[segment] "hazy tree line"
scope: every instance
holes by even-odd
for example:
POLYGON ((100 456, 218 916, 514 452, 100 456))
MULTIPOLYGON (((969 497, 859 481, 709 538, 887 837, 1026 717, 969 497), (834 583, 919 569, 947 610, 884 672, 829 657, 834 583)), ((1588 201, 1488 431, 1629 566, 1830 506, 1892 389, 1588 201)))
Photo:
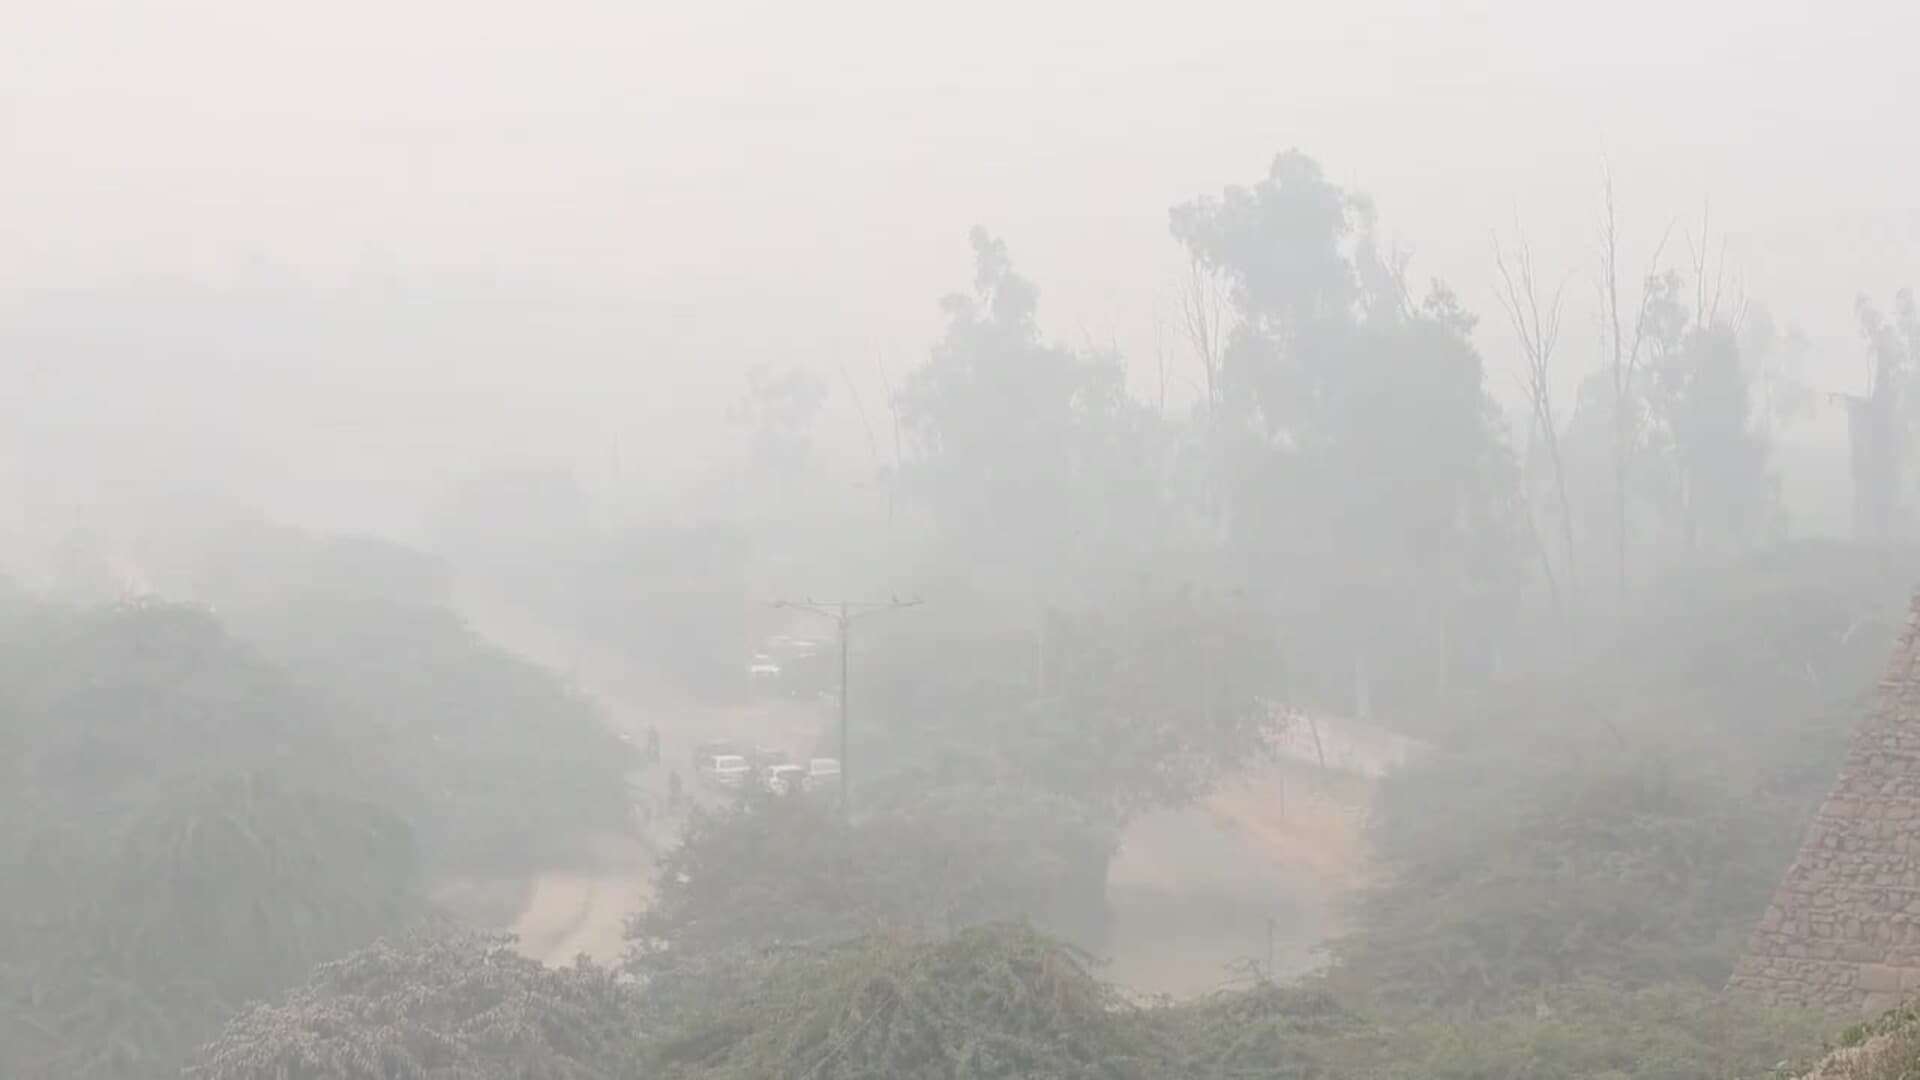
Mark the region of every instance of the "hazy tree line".
MULTIPOLYGON (((1718 993, 1734 955, 1824 787, 1898 623, 1915 559, 1905 540, 1910 302, 1858 309, 1873 388, 1852 410, 1855 536, 1794 541, 1775 456, 1777 435, 1816 408, 1807 340, 1742 292, 1711 222, 1621 222, 1609 181, 1597 185, 1591 265, 1540 267, 1518 229, 1491 237, 1487 262, 1518 356, 1483 359, 1473 311, 1380 240, 1373 204, 1290 152, 1258 180, 1173 207, 1168 224, 1188 263, 1147 396, 1111 346, 1061 344, 1042 331, 1041 289, 1018 273, 1007 241, 976 229, 972 285, 941 302, 947 328, 873 409, 845 374, 873 453, 874 478, 851 488, 807 449, 833 381, 795 370, 759 372, 743 397, 745 514, 732 517, 743 636, 752 638, 754 582, 921 594, 932 602, 870 638, 855 678, 872 818, 845 825, 744 811, 690 831, 674 865, 690 872, 635 929, 628 963, 681 1004, 752 999, 739 942, 832 943, 902 925, 935 935, 1013 911, 1098 949, 1100 890, 1070 888, 1076 857, 1097 880, 1132 813, 1186 801, 1259 752, 1262 703, 1280 700, 1371 715, 1429 736, 1440 753, 1388 787, 1374 834, 1386 876, 1359 901, 1325 982, 1334 1012, 1296 1000, 1254 1075, 1711 1075, 1772 1065, 1819 1029, 1812 1018, 1757 1015, 1718 993), (1016 854, 963 845, 989 818, 1037 840, 1016 854), (1491 389, 1517 374, 1525 411, 1510 424, 1491 389), (1572 327, 1572 290, 1587 290, 1598 322, 1572 327), (924 864, 883 852, 962 852, 924 864), (1193 393, 1168 395, 1184 364, 1193 393)), ((660 606, 663 627, 709 619, 716 606, 660 606)), ((696 1019, 671 1009, 655 1026, 701 1030, 696 1019)))
MULTIPOLYGON (((806 450, 834 381, 796 369, 756 373, 738 411, 750 452, 735 529, 740 566, 778 546, 787 576, 955 593, 967 604, 986 594, 1036 636, 1049 608, 1095 608, 1145 574, 1245 597, 1280 642, 1287 697, 1414 720, 1439 696, 1586 646, 1673 572, 1734 560, 1791 535, 1774 446, 1778 434, 1828 403, 1809 384, 1810 344, 1743 291, 1712 221, 1620 222, 1609 179, 1596 187, 1591 265, 1540 267, 1517 228, 1491 237, 1488 269, 1516 354, 1488 363, 1476 345, 1479 319, 1444 282, 1418 283, 1411 260, 1380 241, 1372 201, 1331 182, 1309 157, 1288 151, 1256 182, 1174 206, 1169 230, 1189 263, 1166 318, 1156 394, 1130 394, 1128 372, 1146 365, 1107 346, 1056 343, 1041 330, 1040 288, 1019 274, 1005 239, 974 231, 975 281, 940 303, 948 325, 925 360, 888 382, 878 405, 847 381, 872 448, 876 475, 850 488, 806 450), (1492 390, 1511 378, 1525 409, 1511 424, 1492 390), (1651 256, 1629 266, 1629 239, 1651 256), (1167 399, 1169 381, 1193 391, 1167 399)), ((1864 297, 1858 309, 1870 389, 1851 404, 1856 535, 1881 542, 1906 536, 1912 407, 1899 404, 1914 354, 1909 299, 1884 318, 1864 297)))
MULTIPOLYGON (((1711 220, 1646 228, 1647 262, 1630 266, 1609 178, 1598 190, 1593 266, 1537 267, 1523 236, 1491 242, 1489 261, 1520 355, 1489 367, 1474 344, 1478 319, 1442 281, 1416 286, 1411 261, 1379 241, 1371 200, 1332 183, 1309 157, 1287 152, 1262 179, 1173 207, 1169 227, 1190 263, 1173 320, 1200 393, 1185 409, 1128 396, 1122 358, 1107 349, 1051 345, 1038 328, 1038 289, 1014 270, 1004 242, 976 230, 974 289, 943 301, 949 325, 927 361, 909 372, 895 402, 906 449, 891 480, 903 503, 924 510, 934 551, 902 576, 966 575, 1040 606, 1095 606, 1131 574, 1147 572, 1243 594, 1278 638, 1286 697, 1416 722, 1439 699, 1541 661, 1542 645, 1563 656, 1632 611, 1672 573, 1735 560, 1789 535, 1773 438, 1816 406, 1806 340, 1741 292, 1711 220), (1599 316, 1596 368, 1573 369, 1568 344, 1568 290, 1589 287, 1599 316), (1509 428, 1489 389, 1493 379, 1516 374, 1527 399, 1526 423, 1509 428)), ((1858 313, 1874 376, 1853 424, 1855 491, 1862 540, 1903 537, 1912 408, 1899 404, 1913 365, 1912 303, 1902 293, 1889 320, 1863 298, 1858 313)))

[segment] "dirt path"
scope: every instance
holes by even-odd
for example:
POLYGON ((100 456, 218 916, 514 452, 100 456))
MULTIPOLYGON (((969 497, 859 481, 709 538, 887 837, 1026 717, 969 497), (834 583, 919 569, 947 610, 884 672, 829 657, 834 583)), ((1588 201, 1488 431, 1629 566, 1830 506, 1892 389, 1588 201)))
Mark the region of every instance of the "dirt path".
POLYGON ((1371 790, 1365 784, 1313 775, 1311 770, 1282 765, 1257 770, 1229 784, 1200 805, 1149 814, 1130 825, 1109 874, 1110 962, 1106 976, 1134 989, 1181 998, 1208 992, 1259 969, 1282 979, 1316 969, 1324 962, 1321 943, 1338 930, 1340 904, 1366 868, 1361 815, 1371 790))
POLYGON ((642 908, 651 895, 651 881, 645 876, 595 875, 552 873, 535 879, 532 895, 513 926, 523 953, 555 967, 565 965, 581 954, 604 964, 618 958, 623 948, 623 934, 626 917, 642 908))

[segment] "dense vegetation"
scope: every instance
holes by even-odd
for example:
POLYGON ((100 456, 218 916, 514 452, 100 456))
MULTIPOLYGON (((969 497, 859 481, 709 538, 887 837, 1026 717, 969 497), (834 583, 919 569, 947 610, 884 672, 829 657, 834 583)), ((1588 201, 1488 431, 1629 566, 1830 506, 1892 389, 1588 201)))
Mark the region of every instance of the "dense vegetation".
MULTIPOLYGON (((1006 242, 976 229, 971 287, 942 301, 944 331, 889 401, 897 452, 872 477, 885 508, 855 511, 806 449, 825 392, 797 373, 757 371, 741 414, 751 429, 740 505, 709 520, 623 520, 563 473, 477 478, 439 508, 439 545, 469 582, 709 699, 748 693, 744 660, 780 619, 764 601, 808 576, 876 595, 925 595, 927 607, 860 638, 849 696, 862 727, 847 802, 754 796, 691 818, 614 970, 540 968, 494 939, 420 928, 430 875, 548 867, 620 820, 625 753, 584 700, 476 636, 455 614, 447 567, 393 546, 249 525, 180 538, 149 560, 179 603, 73 608, 12 596, 0 611, 0 1072, 29 1078, 166 1076, 191 1055, 203 1080, 314 1077, 1230 1077, 1718 1077, 1756 1074, 1817 1045, 1817 1020, 1757 1011, 1719 993, 1736 951, 1788 858, 1891 639, 1920 559, 1894 542, 1911 492, 1890 450, 1898 393, 1869 402, 1855 463, 1862 531, 1854 541, 1786 544, 1762 378, 1792 337, 1719 306, 1708 260, 1623 282, 1610 190, 1601 259, 1602 359, 1565 407, 1530 263, 1497 263, 1528 371, 1528 433, 1516 439, 1489 396, 1471 313, 1442 282, 1413 291, 1406 262, 1379 244, 1373 204, 1291 151, 1259 178, 1173 207, 1169 229, 1191 268, 1181 305, 1198 395, 1186 410, 1136 397, 1115 351, 1051 342, 1006 242), (1108 867, 1125 829, 1147 811, 1188 805, 1268 750, 1276 703, 1355 714, 1421 735, 1432 753, 1382 787, 1372 831, 1377 865, 1322 973, 1287 987, 1259 980, 1186 1003, 1138 1000, 1097 978, 1108 867)), ((1890 322, 1861 307, 1879 387, 1914 378, 1911 301, 1890 322)))
POLYGON ((73 608, 12 596, 0 616, 0 873, 9 884, 0 900, 0 1073, 29 1079, 164 1076, 241 1005, 300 983, 316 965, 409 926, 423 915, 426 878, 439 871, 538 866, 564 857, 584 826, 619 824, 621 752, 588 707, 539 671, 480 642, 427 592, 398 589, 394 568, 416 568, 399 549, 282 535, 243 544, 255 563, 223 562, 219 614, 204 606, 159 603, 73 608))
POLYGON ((1408 1039, 1425 1031, 1426 1045, 1400 1044, 1442 1075, 1483 1075, 1486 1069, 1524 1068, 1529 1075, 1722 1075, 1757 1072, 1817 1046, 1818 1019, 1757 1013, 1719 995, 1735 959, 1800 839, 1802 824, 1828 785, 1903 618, 1904 585, 1920 568, 1913 553, 1806 543, 1693 573, 1650 596, 1643 611, 1572 670, 1512 682, 1484 708, 1437 731, 1447 750, 1387 784, 1374 832, 1384 877, 1362 897, 1328 983, 1408 1039))
POLYGON ((1092 1078, 1160 1080, 1224 1077, 1293 1080, 1333 1076, 1364 1060, 1379 1033, 1322 994, 1263 985, 1175 1007, 1134 1002, 1093 975, 1083 954, 1026 928, 999 924, 978 926, 939 939, 886 931, 831 945, 797 946, 764 956, 723 993, 694 993, 685 982, 635 991, 588 965, 548 970, 514 955, 497 940, 442 934, 374 948, 325 966, 283 1005, 251 1009, 203 1051, 189 1075, 199 1080, 520 1077, 562 1080, 662 1077, 713 1080, 783 1077, 1092 1078), (649 998, 674 997, 668 1010, 649 998))
POLYGON ((933 945, 881 934, 820 952, 798 953, 775 966, 759 986, 665 1042, 659 1055, 668 1075, 745 1078, 778 1075, 933 1077, 1010 1075, 1073 1078, 1145 1076, 1155 1051, 1147 1031, 1125 1014, 1112 992, 1092 978, 1073 952, 1028 932, 973 929, 933 945))
POLYGON ((1257 983, 1180 1004, 1136 1001, 1098 978, 1083 954, 1027 929, 1000 923, 935 938, 885 931, 831 945, 798 946, 735 959, 751 976, 624 990, 591 966, 543 970, 486 942, 376 949, 328 967, 285 1006, 247 1012, 200 1058, 206 1080, 449 1075, 591 1078, 932 1077, 972 1080, 996 1077, 1309 1080, 1340 1077, 1629 1076, 1666 1077, 1756 1075, 1815 1044, 1803 1019, 1762 1015, 1704 993, 1660 989, 1629 993, 1595 984, 1566 988, 1550 1008, 1462 1024, 1381 1022, 1321 990, 1257 983))
POLYGON ((632 994, 607 973, 587 965, 552 970, 513 952, 511 940, 443 928, 380 944, 320 966, 309 982, 275 1005, 256 1005, 233 1020, 219 1038, 201 1050, 187 1075, 197 1080, 422 1080, 457 1077, 479 1080, 571 1080, 636 1075, 640 1044, 633 1022, 632 994))
POLYGON ((223 620, 333 712, 351 721, 354 741, 400 778, 394 798, 420 833, 422 847, 435 868, 459 872, 508 871, 567 859, 585 833, 619 827, 625 810, 620 766, 627 752, 608 731, 591 703, 556 682, 552 674, 482 638, 455 613, 447 573, 437 560, 403 547, 367 538, 316 536, 289 529, 245 525, 198 537, 175 564, 186 591, 216 606, 223 620))
POLYGON ((236 1007, 302 978, 312 966, 403 924, 417 908, 418 846, 409 823, 379 801, 386 781, 336 718, 199 608, 141 605, 93 612, 17 605, 9 614, 5 665, 8 765, 1 819, 8 886, 0 915, 6 957, 4 1001, 9 1038, 0 1041, 0 1072, 23 1077, 159 1076, 236 1007))
POLYGON ((1103 901, 1104 857, 1112 842, 1098 823, 1068 801, 1006 788, 954 787, 870 809, 849 821, 830 802, 796 797, 759 797, 728 813, 695 813, 680 843, 659 866, 657 897, 632 925, 629 966, 641 974, 680 969, 736 947, 821 945, 884 929, 936 935, 987 922, 1033 918, 1061 934, 1085 934, 1096 926, 1103 901))

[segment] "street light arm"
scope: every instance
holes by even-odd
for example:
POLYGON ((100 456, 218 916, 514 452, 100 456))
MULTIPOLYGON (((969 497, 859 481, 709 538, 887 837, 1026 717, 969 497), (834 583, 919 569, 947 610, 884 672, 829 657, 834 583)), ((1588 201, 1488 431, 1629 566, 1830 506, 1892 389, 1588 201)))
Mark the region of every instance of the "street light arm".
POLYGON ((847 605, 851 609, 846 616, 850 621, 873 615, 880 614, 921 605, 923 600, 916 598, 911 600, 903 601, 896 600, 887 602, 862 605, 847 605))
POLYGON ((810 601, 777 600, 770 605, 776 609, 799 611, 831 620, 836 623, 849 622, 871 615, 918 606, 924 603, 924 599, 915 598, 908 600, 893 600, 882 602, 844 602, 836 604, 821 604, 810 601))
POLYGON ((792 610, 815 615, 837 621, 839 617, 837 612, 825 606, 810 602, 797 602, 780 600, 774 602, 771 606, 776 609, 792 610))

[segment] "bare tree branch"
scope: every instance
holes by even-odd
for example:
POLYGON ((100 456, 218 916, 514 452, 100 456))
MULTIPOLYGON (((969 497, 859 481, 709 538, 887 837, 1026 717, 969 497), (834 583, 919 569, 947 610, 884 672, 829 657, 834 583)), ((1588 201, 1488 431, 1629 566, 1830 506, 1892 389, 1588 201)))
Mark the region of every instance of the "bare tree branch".
POLYGON ((1656 248, 1642 281, 1642 294, 1635 319, 1631 347, 1625 346, 1620 310, 1619 283, 1619 250, 1616 196, 1610 167, 1603 161, 1603 207, 1600 234, 1601 241, 1599 290, 1603 323, 1607 329, 1614 414, 1614 433, 1616 586, 1620 602, 1624 604, 1627 591, 1627 493, 1630 450, 1635 433, 1631 405, 1631 394, 1647 329, 1648 315, 1653 294, 1650 286, 1675 226, 1670 220, 1656 248))
POLYGON ((840 372, 863 426, 876 471, 880 471, 883 467, 880 457, 876 437, 864 406, 863 400, 844 362, 840 366, 840 372))
MULTIPOLYGON (((1543 307, 1530 247, 1516 219, 1514 251, 1511 262, 1496 233, 1492 236, 1493 258, 1502 288, 1496 294, 1519 340, 1526 363, 1520 381, 1530 405, 1534 426, 1544 441, 1553 475, 1561 535, 1563 564, 1569 592, 1574 590, 1576 567, 1570 503, 1552 389, 1552 362, 1560 333, 1563 296, 1568 277, 1563 277, 1543 307)), ((1562 603, 1552 567, 1542 546, 1542 559, 1557 609, 1562 603)))
POLYGON ((1225 301, 1217 280, 1197 258, 1190 261, 1188 275, 1179 288, 1179 302, 1188 342, 1202 368, 1209 418, 1220 402, 1220 380, 1225 318, 1225 301))

